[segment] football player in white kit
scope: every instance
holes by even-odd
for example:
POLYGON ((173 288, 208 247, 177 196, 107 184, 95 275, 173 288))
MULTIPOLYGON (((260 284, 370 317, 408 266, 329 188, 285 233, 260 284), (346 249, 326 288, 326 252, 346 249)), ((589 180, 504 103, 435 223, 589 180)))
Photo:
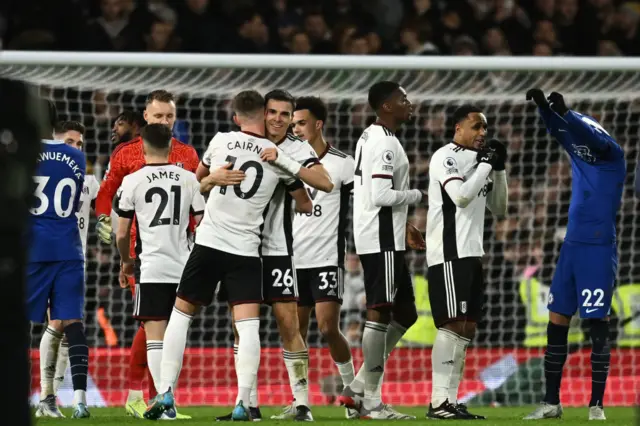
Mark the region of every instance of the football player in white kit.
MULTIPOLYGON (((36 417, 65 417, 59 410, 55 397, 58 389, 63 382, 68 363, 68 345, 66 340, 63 336, 63 329, 61 320, 50 320, 41 341, 40 346, 41 394, 45 395, 39 404, 36 413, 36 417), (54 395, 54 398, 46 398, 47 395, 54 395)), ((83 250, 86 258, 86 248, 89 216, 93 201, 97 195, 99 184, 94 175, 86 174, 80 201, 80 206, 77 216, 83 250)), ((55 128, 54 139, 63 141, 68 145, 83 151, 85 127, 82 123, 75 121, 62 121, 55 128)))
POLYGON ((485 295, 485 284, 482 264, 485 215, 486 207, 497 217, 505 216, 507 209, 507 184, 505 168, 506 148, 495 139, 485 143, 487 120, 481 109, 472 105, 463 105, 454 112, 453 119, 455 133, 452 141, 436 151, 431 157, 429 172, 429 205, 426 231, 429 295, 434 323, 438 329, 432 352, 432 366, 433 374, 431 400, 427 417, 433 419, 484 419, 484 416, 470 414, 464 405, 458 403, 457 397, 459 385, 463 375, 467 347, 475 334, 476 324, 482 317, 482 311, 485 295))
MULTIPOLYGON (((261 253, 263 264, 264 302, 272 306, 282 340, 284 362, 289 373, 290 383, 295 400, 295 418, 302 421, 312 419, 308 401, 308 350, 300 332, 297 310, 298 292, 296 272, 293 262, 293 216, 292 199, 287 194, 284 186, 280 185, 275 191, 267 209, 262 236, 261 253)), ((278 147, 266 148, 261 156, 262 160, 271 162, 306 184, 320 191, 329 192, 333 189, 333 184, 326 170, 319 161, 315 152, 307 142, 300 139, 288 132, 295 106, 295 99, 288 91, 278 89, 265 94, 265 121, 267 138, 278 147)), ((250 407, 254 419, 259 419, 261 415, 258 405, 257 382, 251 394, 250 407)), ((218 294, 219 300, 227 300, 223 288, 218 294)), ((217 421, 230 420, 230 415, 217 417, 217 421)), ((236 332, 236 340, 234 350, 238 345, 236 332)))
MULTIPOLYGON (((299 213, 295 215, 293 227, 293 249, 299 295, 298 313, 302 338, 306 343, 311 311, 315 308, 319 331, 327 342, 331 354, 345 386, 350 384, 354 378, 354 369, 349 346, 340 329, 340 312, 342 301, 347 218, 353 185, 354 158, 338 150, 324 139, 323 131, 327 118, 327 107, 319 97, 301 97, 296 99, 296 105, 293 117, 293 131, 296 136, 308 141, 331 178, 334 185, 333 190, 327 193, 305 185, 314 204, 313 211, 305 214, 299 213)), ((292 419, 296 413, 294 403, 272 419, 292 419)), ((357 411, 346 409, 351 411, 357 415, 357 411)))
MULTIPOLYGON (((189 325, 199 306, 211 304, 217 284, 221 283, 231 305, 239 338, 236 368, 238 380, 238 396, 231 420, 252 420, 253 414, 250 408, 250 394, 256 380, 260 359, 259 312, 263 300, 262 265, 260 258, 261 230, 264 223, 264 213, 278 185, 284 183, 287 192, 296 202, 298 208, 310 213, 312 204, 302 184, 289 174, 262 159, 265 150, 276 146, 264 136, 264 98, 256 91, 243 91, 233 100, 234 120, 242 130, 238 132, 218 133, 211 141, 204 157, 208 160, 210 167, 219 167, 230 162, 232 166, 245 172, 246 178, 240 183, 230 186, 213 187, 207 179, 201 180, 201 191, 209 193, 204 218, 196 234, 196 243, 182 275, 175 306, 165 336, 161 370, 162 378, 161 393, 145 413, 145 418, 156 420, 164 410, 174 405, 172 390, 181 366, 189 325)), ((280 154, 280 162, 286 155, 280 154)))

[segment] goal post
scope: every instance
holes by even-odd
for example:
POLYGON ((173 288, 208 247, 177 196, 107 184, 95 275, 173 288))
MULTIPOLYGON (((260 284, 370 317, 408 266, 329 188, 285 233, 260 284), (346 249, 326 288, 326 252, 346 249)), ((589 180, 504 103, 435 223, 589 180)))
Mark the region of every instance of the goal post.
MULTIPOLYGON (((633 176, 640 143, 640 58, 335 56, 155 54, 149 53, 0 52, 0 76, 26 81, 40 87, 43 94, 56 102, 61 117, 82 121, 87 127, 85 146, 91 170, 100 179, 111 151, 110 132, 113 120, 124 109, 143 110, 145 94, 160 87, 178 95, 178 119, 174 133, 201 153, 215 132, 232 129, 229 101, 239 90, 254 89, 263 92, 282 87, 296 96, 314 95, 323 98, 330 108, 324 136, 337 148, 351 155, 362 131, 374 117, 366 101, 369 86, 384 79, 399 81, 416 107, 414 119, 397 132, 411 160, 412 187, 426 189, 430 155, 451 138, 451 114, 459 104, 473 102, 483 108, 489 120, 489 136, 503 141, 508 148, 509 212, 507 219, 497 220, 487 213, 485 251, 487 294, 485 314, 469 352, 460 395, 463 401, 479 404, 521 405, 539 402, 544 391, 542 364, 549 286, 566 226, 571 187, 571 170, 565 154, 546 132, 533 104, 524 100, 527 89, 534 87, 563 93, 571 107, 596 117, 626 151, 628 175, 618 221, 619 268, 612 317, 613 350, 605 405, 633 405, 640 381, 640 214, 633 193, 633 176)), ((122 405, 127 389, 128 348, 137 326, 131 318, 133 304, 129 291, 118 288, 115 249, 98 243, 92 218, 88 242, 86 327, 91 348, 90 403, 96 405, 122 405)), ((187 353, 177 395, 179 405, 232 404, 235 393, 235 377, 229 313, 226 305, 215 303, 199 314, 190 330, 187 353)), ((435 332, 429 311, 424 252, 409 254, 420 318, 388 360, 383 391, 387 402, 397 405, 428 405, 431 383, 430 347, 435 332)), ((259 379, 260 405, 286 405, 291 397, 275 322, 265 307, 261 330, 263 349, 259 379)), ((587 330, 577 320, 571 333, 572 351, 564 377, 563 404, 586 405, 591 390, 590 344, 583 332, 587 330)), ((311 404, 330 404, 334 399, 338 373, 314 323, 309 333, 311 404)), ((345 285, 350 298, 344 309, 343 330, 353 345, 354 360, 359 367, 362 359, 358 346, 362 324, 361 276, 351 240, 345 285)), ((426 207, 411 210, 411 222, 424 229, 426 207)), ((70 404, 72 394, 69 376, 60 394, 61 402, 70 404)), ((34 362, 33 389, 38 389, 39 370, 34 362)), ((32 359, 37 359, 37 328, 32 359)))

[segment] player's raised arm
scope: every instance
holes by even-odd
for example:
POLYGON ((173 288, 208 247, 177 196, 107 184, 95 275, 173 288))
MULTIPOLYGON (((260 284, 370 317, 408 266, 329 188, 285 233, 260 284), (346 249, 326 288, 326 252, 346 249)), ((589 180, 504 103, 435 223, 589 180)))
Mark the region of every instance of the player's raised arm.
POLYGON ((498 217, 502 217, 506 216, 508 199, 508 190, 505 167, 505 163, 507 154, 505 146, 493 138, 488 145, 488 149, 494 151, 500 159, 496 164, 490 176, 493 181, 493 188, 487 195, 487 206, 492 213, 498 217))
POLYGON ((382 138, 374 147, 372 155, 372 173, 371 198, 375 206, 380 207, 408 205, 420 203, 425 195, 419 189, 399 190, 393 189, 393 174, 399 154, 396 152, 398 144, 392 137, 382 138))

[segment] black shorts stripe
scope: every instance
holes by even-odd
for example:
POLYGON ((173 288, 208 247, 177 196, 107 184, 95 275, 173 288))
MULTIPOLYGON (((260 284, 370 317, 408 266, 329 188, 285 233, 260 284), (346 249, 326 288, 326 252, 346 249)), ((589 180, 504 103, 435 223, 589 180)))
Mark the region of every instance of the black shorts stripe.
POLYGON ((449 261, 458 259, 456 227, 456 217, 455 219, 457 208, 442 185, 440 187, 441 191, 441 195, 443 202, 442 206, 443 224, 443 232, 442 236, 443 240, 443 251, 444 261, 449 261))

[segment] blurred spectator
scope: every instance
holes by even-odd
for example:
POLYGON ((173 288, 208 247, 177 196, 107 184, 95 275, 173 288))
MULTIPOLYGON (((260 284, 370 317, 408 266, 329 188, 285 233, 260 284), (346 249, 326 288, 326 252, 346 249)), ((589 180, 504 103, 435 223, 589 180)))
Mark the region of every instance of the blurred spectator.
POLYGON ((100 16, 89 25, 89 30, 87 42, 87 47, 89 50, 102 51, 113 51, 140 50, 142 43, 142 35, 138 26, 130 20, 132 12, 130 9, 124 7, 125 3, 120 0, 100 0, 100 16))
POLYGON ((616 18, 616 23, 612 35, 612 40, 615 41, 625 55, 637 56, 640 52, 640 32, 638 27, 640 14, 640 4, 633 2, 625 2, 619 9, 616 18))
POLYGON ((415 20, 404 24, 400 31, 400 39, 401 47, 399 53, 409 55, 435 55, 439 53, 438 47, 433 43, 432 39, 433 35, 432 28, 429 24, 419 22, 415 20))
POLYGON ((296 32, 291 38, 290 49, 291 53, 298 54, 307 54, 311 53, 311 44, 308 35, 304 32, 296 32))
POLYGON ((304 18, 304 31, 308 34, 312 47, 312 52, 318 54, 325 54, 334 53, 334 47, 332 42, 331 33, 324 16, 320 10, 315 10, 308 13, 304 18))
POLYGON ((311 48, 309 53, 405 54, 420 55, 444 54, 465 55, 592 55, 611 56, 640 54, 640 4, 636 1, 612 0, 396 0, 237 0, 230 1, 210 0, 57 0, 53 2, 41 0, 23 0, 7 11, 5 45, 13 49, 119 51, 265 53, 306 52, 306 41, 299 31, 305 32, 311 48))

